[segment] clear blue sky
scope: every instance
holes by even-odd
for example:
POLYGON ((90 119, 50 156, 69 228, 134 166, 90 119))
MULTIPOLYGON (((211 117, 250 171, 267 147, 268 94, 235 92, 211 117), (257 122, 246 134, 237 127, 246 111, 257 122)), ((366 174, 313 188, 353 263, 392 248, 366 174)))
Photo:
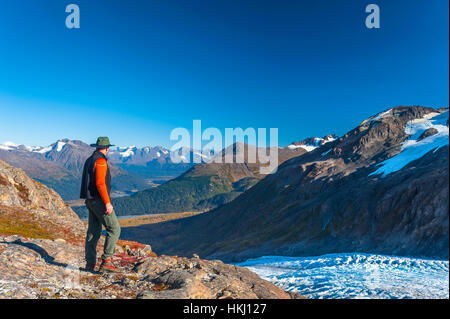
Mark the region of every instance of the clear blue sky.
POLYGON ((118 145, 157 145, 170 146, 169 133, 175 127, 192 127, 192 119, 201 119, 204 127, 216 127, 224 131, 224 127, 278 127, 280 146, 310 136, 322 136, 328 133, 344 134, 369 116, 389 107, 401 105, 449 106, 449 83, 448 0, 398 1, 362 0, 328 1, 272 0, 147 0, 1 0, 0 8, 0 142, 9 141, 31 145, 47 145, 63 137, 93 142, 98 135, 107 135, 118 145), (70 30, 65 27, 65 6, 71 3, 79 4, 81 12, 81 29, 70 30), (371 3, 377 3, 381 10, 381 29, 366 29, 365 24, 365 6, 371 3))

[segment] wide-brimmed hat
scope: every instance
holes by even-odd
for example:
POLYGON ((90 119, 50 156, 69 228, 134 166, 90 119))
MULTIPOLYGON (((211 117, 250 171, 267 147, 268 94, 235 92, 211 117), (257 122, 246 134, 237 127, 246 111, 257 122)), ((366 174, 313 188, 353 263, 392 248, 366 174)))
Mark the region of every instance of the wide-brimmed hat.
POLYGON ((108 137, 98 137, 97 142, 94 144, 90 144, 91 147, 102 148, 107 148, 111 146, 115 146, 112 144, 111 145, 108 137))

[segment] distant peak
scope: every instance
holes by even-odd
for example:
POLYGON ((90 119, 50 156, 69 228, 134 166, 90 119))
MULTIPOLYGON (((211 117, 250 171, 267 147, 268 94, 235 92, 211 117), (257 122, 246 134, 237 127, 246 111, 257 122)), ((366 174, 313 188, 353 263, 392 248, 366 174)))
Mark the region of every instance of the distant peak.
POLYGON ((325 144, 333 141, 337 139, 339 137, 335 134, 329 134, 322 137, 310 137, 305 139, 298 142, 292 142, 289 146, 288 144, 288 148, 293 149, 301 147, 302 148, 309 152, 325 144))

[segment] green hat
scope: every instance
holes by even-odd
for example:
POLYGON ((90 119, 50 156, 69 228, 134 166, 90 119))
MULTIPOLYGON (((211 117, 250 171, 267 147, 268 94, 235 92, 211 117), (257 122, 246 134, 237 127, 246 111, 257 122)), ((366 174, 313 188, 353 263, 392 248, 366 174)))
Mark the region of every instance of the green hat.
POLYGON ((107 137, 98 137, 97 142, 94 144, 90 144, 91 147, 102 148, 107 148, 115 145, 110 144, 109 138, 107 137))

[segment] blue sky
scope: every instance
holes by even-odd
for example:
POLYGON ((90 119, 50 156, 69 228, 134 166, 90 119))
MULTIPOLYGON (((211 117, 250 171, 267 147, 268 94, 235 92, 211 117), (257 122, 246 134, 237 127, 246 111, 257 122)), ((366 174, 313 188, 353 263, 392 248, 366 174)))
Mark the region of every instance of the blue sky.
POLYGON ((448 0, 405 1, 351 0, 342 1, 258 0, 129 0, 38 0, 0 0, 0 142, 9 141, 31 145, 46 145, 65 137, 92 142, 100 135, 107 135, 116 145, 173 145, 168 136, 174 127, 191 128, 193 119, 201 119, 203 127, 217 127, 223 131, 227 127, 277 127, 279 131, 279 144, 283 146, 309 136, 322 136, 329 133, 343 134, 371 115, 396 105, 448 106, 449 96, 448 0), (65 26, 65 7, 70 3, 78 3, 81 13, 81 28, 69 30, 65 26), (372 2, 378 4, 381 10, 381 29, 365 28, 365 7, 372 2))

